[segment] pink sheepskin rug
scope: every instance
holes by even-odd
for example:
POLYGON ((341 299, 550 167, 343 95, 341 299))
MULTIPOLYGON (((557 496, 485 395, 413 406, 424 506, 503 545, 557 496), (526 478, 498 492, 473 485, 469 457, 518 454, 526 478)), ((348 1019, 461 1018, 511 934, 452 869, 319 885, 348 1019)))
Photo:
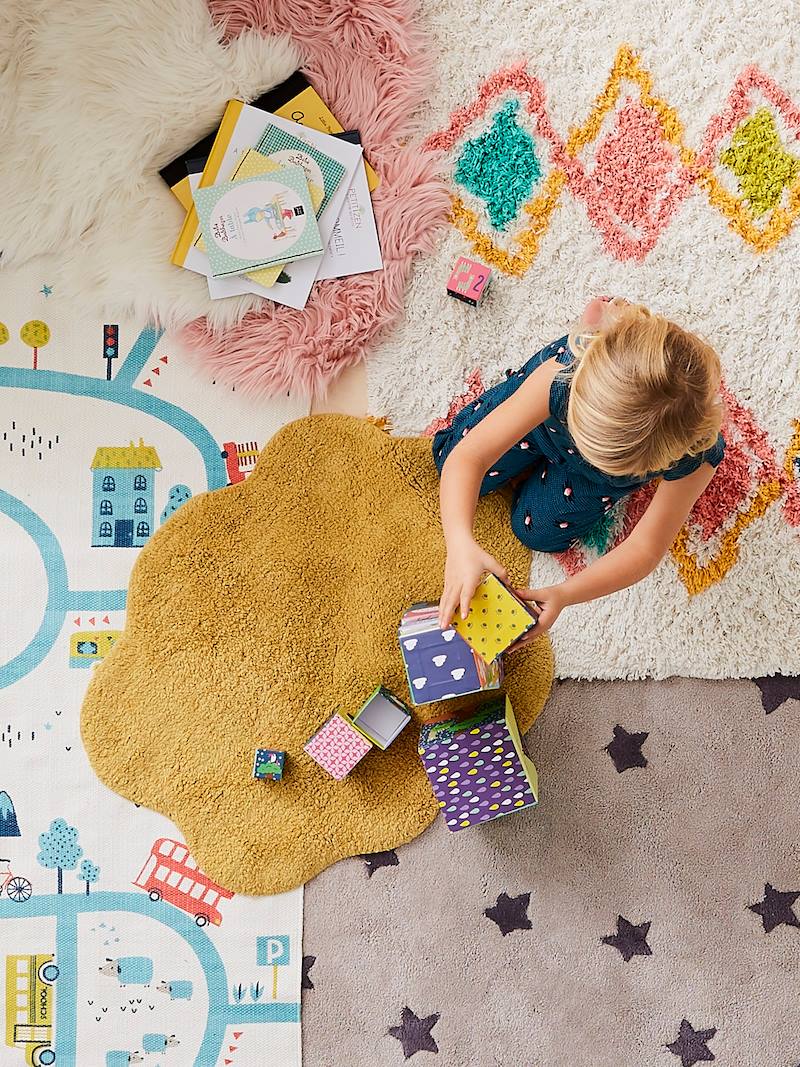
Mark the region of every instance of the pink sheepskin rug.
POLYGON ((228 39, 251 27, 269 34, 289 33, 304 56, 303 71, 345 129, 359 129, 366 156, 382 180, 372 196, 384 261, 383 271, 317 283, 305 310, 298 311, 264 302, 263 309, 251 312, 237 325, 216 331, 202 318, 183 330, 182 338, 217 377, 253 395, 268 396, 291 390, 313 397, 322 394, 343 369, 362 360, 380 331, 400 315, 413 254, 429 251, 450 207, 445 185, 435 175, 431 156, 403 143, 412 131, 412 113, 428 92, 432 65, 421 30, 415 24, 416 0, 208 0, 213 18, 224 26, 228 39))

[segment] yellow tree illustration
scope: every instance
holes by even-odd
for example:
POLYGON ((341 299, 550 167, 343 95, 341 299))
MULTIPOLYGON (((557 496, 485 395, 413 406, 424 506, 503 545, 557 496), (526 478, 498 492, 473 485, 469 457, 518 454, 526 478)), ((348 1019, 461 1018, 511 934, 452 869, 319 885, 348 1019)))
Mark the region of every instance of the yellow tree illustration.
POLYGON ((0 322, 0 345, 5 344, 9 339, 9 333, 8 329, 4 323, 0 322))
POLYGON ((38 350, 49 342, 51 334, 48 326, 42 320, 30 320, 23 325, 20 331, 20 337, 23 342, 32 348, 33 352, 33 369, 38 370, 38 350))

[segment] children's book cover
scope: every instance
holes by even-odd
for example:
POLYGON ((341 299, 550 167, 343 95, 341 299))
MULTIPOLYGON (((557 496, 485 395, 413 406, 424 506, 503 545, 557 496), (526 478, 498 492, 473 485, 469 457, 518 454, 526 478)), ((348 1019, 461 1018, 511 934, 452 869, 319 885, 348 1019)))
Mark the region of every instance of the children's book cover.
POLYGON ((324 211, 345 176, 345 168, 340 162, 313 145, 270 122, 255 147, 258 152, 283 165, 301 167, 304 171, 308 182, 322 188, 324 193, 323 200, 319 208, 320 214, 324 211))
POLYGON ((305 174, 301 168, 287 166, 272 174, 196 189, 194 196, 213 276, 218 277, 241 274, 264 267, 322 254, 323 247, 305 174))
MULTIPOLYGON (((283 170, 282 164, 263 155, 254 149, 250 149, 243 154, 232 175, 230 180, 234 182, 283 170)), ((256 271, 248 271, 246 276, 261 285, 268 288, 278 282, 286 262, 256 271)), ((309 193, 315 213, 318 217, 324 195, 323 189, 314 183, 308 182, 309 193)), ((196 246, 205 252, 205 242, 201 231, 198 235, 196 246)))
MULTIPOLYGON (((383 266, 380 244, 367 176, 364 167, 356 169, 322 261, 316 280, 341 277, 380 270, 383 266)), ((336 136, 360 145, 360 134, 356 131, 349 131, 336 136)))

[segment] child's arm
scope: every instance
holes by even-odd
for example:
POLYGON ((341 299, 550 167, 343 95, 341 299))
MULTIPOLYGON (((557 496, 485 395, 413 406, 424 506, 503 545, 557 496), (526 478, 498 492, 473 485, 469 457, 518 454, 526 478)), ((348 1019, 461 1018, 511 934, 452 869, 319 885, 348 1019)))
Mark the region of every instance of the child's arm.
POLYGON ((481 483, 486 473, 500 457, 549 415, 550 386, 561 365, 552 358, 535 369, 513 394, 483 419, 456 445, 443 466, 440 489, 441 520, 447 548, 444 589, 440 602, 439 621, 442 628, 448 627, 459 606, 463 617, 467 615, 469 603, 483 574, 488 571, 507 581, 507 574, 502 566, 475 541, 473 534, 474 517, 481 483))
POLYGON ((716 469, 704 462, 694 473, 675 481, 661 480, 648 508, 626 540, 581 572, 554 586, 541 589, 517 590, 523 599, 534 601, 540 606, 539 621, 529 637, 537 637, 552 626, 563 607, 592 600, 633 585, 652 572, 671 546, 697 499, 709 484, 716 469))

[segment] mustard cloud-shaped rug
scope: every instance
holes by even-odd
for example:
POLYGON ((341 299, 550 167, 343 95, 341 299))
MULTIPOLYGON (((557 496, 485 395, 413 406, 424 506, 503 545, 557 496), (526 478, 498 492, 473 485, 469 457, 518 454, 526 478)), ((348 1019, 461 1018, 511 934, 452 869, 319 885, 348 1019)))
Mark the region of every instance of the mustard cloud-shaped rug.
MULTIPOLYGON (((128 799, 161 812, 176 823, 202 870, 230 890, 252 894, 276 893, 298 886, 343 857, 391 849, 414 838, 432 822, 438 810, 416 751, 419 723, 467 709, 471 697, 414 710, 414 720, 385 753, 375 749, 340 783, 331 778, 303 751, 303 744, 334 711, 354 712, 379 683, 409 701, 396 632, 401 613, 414 601, 439 599, 445 556, 438 511, 438 480, 427 439, 393 438, 369 422, 339 415, 304 418, 283 429, 267 445, 250 477, 241 484, 191 499, 156 533, 140 555, 131 578, 125 631, 106 660, 95 669, 82 711, 82 738, 100 780, 128 799), (283 782, 261 782, 250 777, 254 753, 259 746, 287 751, 283 782)), ((506 685, 522 730, 527 730, 541 710, 551 687, 553 667, 550 643, 545 637, 507 659, 506 685)), ((478 540, 508 567, 515 583, 526 583, 530 556, 510 532, 506 501, 496 493, 479 505, 476 526, 478 540)))

